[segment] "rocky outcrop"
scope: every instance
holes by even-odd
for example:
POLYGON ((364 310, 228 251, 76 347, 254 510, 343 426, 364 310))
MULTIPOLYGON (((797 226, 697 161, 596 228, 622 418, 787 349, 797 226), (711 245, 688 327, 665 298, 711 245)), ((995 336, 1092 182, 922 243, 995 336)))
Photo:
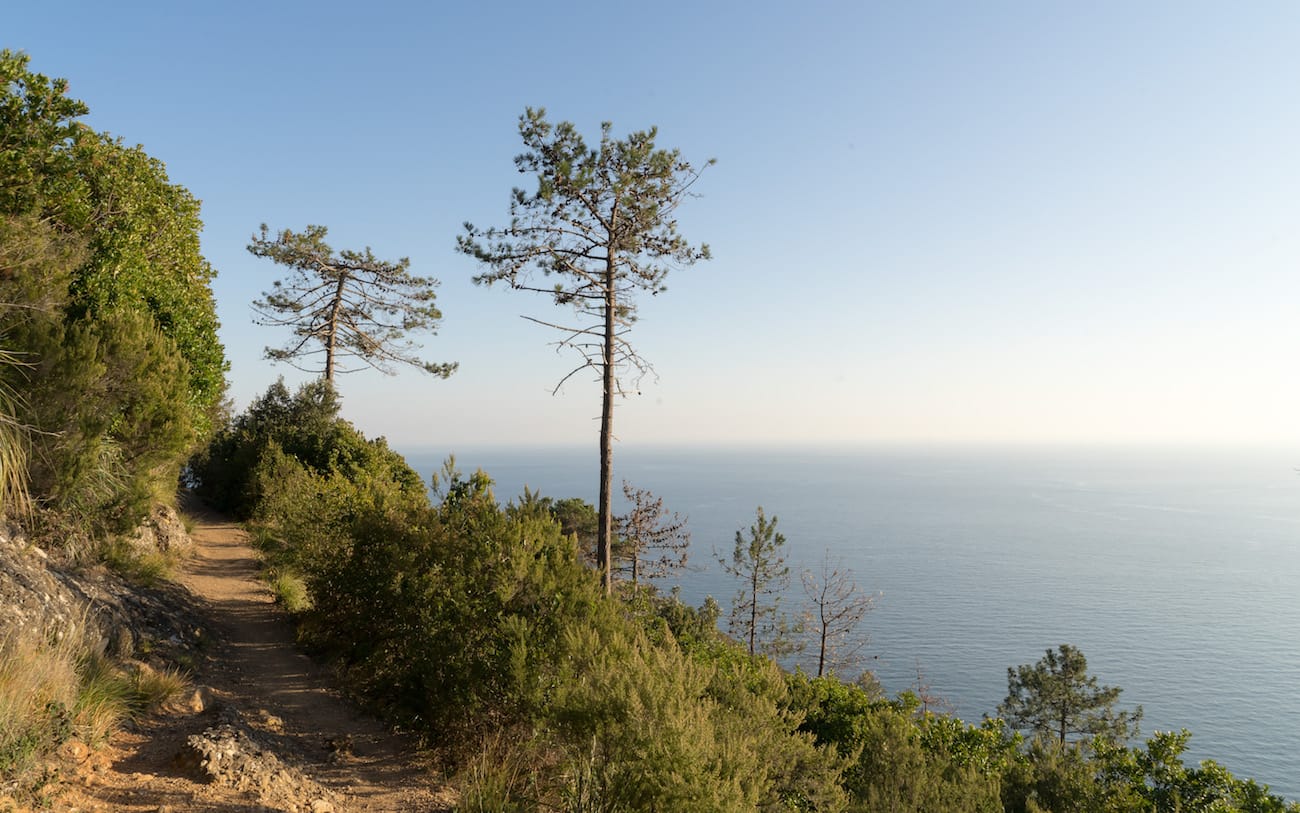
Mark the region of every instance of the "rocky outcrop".
MULTIPOLYGON (((58 640, 69 634, 83 635, 93 648, 115 657, 174 663, 203 642, 207 634, 186 593, 174 586, 144 588, 128 584, 124 578, 100 564, 81 565, 59 548, 57 538, 42 548, 11 525, 0 528, 0 642, 20 637, 43 641, 58 640)), ((132 538, 132 545, 181 552, 192 544, 174 511, 156 511, 132 538)))
POLYGON ((266 735, 247 725, 236 712, 225 711, 222 721, 199 734, 189 736, 184 749, 176 756, 175 766, 198 780, 219 785, 255 797, 260 804, 276 810, 318 813, 334 813, 343 809, 340 797, 276 755, 275 744, 265 741, 266 735))
POLYGON ((169 506, 161 505, 155 507, 148 517, 128 539, 129 543, 141 552, 157 552, 186 556, 192 553, 194 545, 182 521, 174 509, 169 506))

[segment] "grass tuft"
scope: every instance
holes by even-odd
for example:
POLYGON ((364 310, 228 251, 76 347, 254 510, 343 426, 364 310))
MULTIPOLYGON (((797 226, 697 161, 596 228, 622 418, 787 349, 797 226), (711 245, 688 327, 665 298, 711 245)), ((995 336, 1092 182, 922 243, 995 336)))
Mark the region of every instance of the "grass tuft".
POLYGON ((105 743, 120 723, 130 715, 131 687, 123 674, 114 668, 108 659, 100 655, 88 654, 82 658, 79 669, 80 685, 74 706, 74 716, 83 739, 90 745, 99 745, 105 743))
POLYGON ((73 712, 77 699, 79 680, 76 667, 76 652, 80 643, 79 636, 66 634, 54 641, 34 640, 30 637, 11 637, 0 642, 0 783, 15 789, 20 793, 36 794, 49 778, 41 768, 45 759, 74 734, 75 721, 73 712))
POLYGON ((90 647, 83 627, 77 625, 51 636, 15 635, 0 641, 0 786, 22 798, 36 800, 53 775, 46 768, 59 746, 75 738, 93 746, 105 743, 124 720, 140 716, 182 695, 189 685, 182 672, 174 669, 156 671, 142 664, 124 669, 90 647))
POLYGON ((131 707, 135 714, 153 711, 182 696, 189 689, 189 682, 182 670, 170 668, 159 671, 141 667, 132 674, 131 679, 133 692, 131 707))
POLYGON ((159 551, 142 551, 125 540, 116 539, 105 543, 101 549, 101 557, 107 566, 124 576, 135 584, 151 587, 175 578, 175 557, 159 551))
POLYGON ((268 583, 277 601, 291 614, 298 614, 311 609, 313 605, 309 590, 304 579, 296 573, 284 571, 274 571, 268 575, 268 583))

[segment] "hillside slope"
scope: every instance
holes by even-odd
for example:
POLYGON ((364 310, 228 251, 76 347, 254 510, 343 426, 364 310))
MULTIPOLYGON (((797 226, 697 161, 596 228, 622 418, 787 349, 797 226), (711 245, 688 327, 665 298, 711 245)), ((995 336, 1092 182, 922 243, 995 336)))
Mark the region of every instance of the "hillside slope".
MULTIPOLYGON (((120 654, 145 660, 157 645, 175 648, 174 657, 191 666, 194 690, 183 702, 113 735, 112 741, 96 750, 75 742, 60 750, 54 810, 118 813, 119 811, 436 811, 449 809, 453 799, 409 740, 361 713, 332 690, 329 672, 298 651, 291 624, 258 579, 256 558, 242 529, 194 503, 193 553, 183 561, 177 585, 161 590, 132 591, 101 572, 87 588, 84 576, 72 576, 47 565, 50 557, 10 546, 9 553, 29 562, 22 579, 54 595, 45 603, 71 615, 89 592, 115 596, 117 604, 137 608, 137 617, 129 623, 113 615, 114 603, 92 599, 90 605, 101 609, 79 610, 106 619, 103 643, 120 654)), ((16 605, 34 612, 42 599, 32 598, 31 591, 10 590, 16 605), (29 593, 20 604, 14 596, 29 593)), ((0 798, 0 810, 20 809, 0 798)))

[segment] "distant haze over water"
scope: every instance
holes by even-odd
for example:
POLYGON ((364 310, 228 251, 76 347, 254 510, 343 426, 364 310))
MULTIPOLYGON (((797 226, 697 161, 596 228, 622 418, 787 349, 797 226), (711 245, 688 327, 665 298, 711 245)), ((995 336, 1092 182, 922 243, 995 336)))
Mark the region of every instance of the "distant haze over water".
MULTIPOLYGON (((730 552, 736 531, 752 524, 756 505, 779 517, 792 573, 787 605, 803 601, 797 570, 818 564, 825 551, 842 558, 866 591, 884 593, 865 623, 871 635, 867 663, 891 694, 913 685, 919 665, 933 691, 945 696, 968 722, 993 713, 1006 692, 1006 668, 1035 661, 1061 642, 1079 646, 1101 683, 1123 687, 1121 706, 1144 706, 1143 734, 1186 727, 1194 733, 1186 760, 1215 759, 1242 777, 1253 777, 1292 799, 1300 799, 1300 474, 1300 451, 928 448, 790 449, 661 449, 618 447, 615 452, 615 492, 622 477, 663 497, 668 508, 688 516, 692 540, 689 571, 680 580, 684 600, 696 606, 710 593, 727 609, 737 586, 720 571, 713 554, 730 552)), ((526 485, 545 496, 596 499, 598 464, 595 442, 587 449, 452 449, 463 472, 481 468, 494 478, 501 502, 517 497, 526 485)), ((409 454, 408 461, 427 477, 446 456, 442 451, 409 454)))

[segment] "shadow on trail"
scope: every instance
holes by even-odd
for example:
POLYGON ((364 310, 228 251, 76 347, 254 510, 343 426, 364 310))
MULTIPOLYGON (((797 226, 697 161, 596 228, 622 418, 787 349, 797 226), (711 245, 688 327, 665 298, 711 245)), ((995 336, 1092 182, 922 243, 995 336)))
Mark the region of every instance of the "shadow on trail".
POLYGON ((334 690, 332 673, 298 650, 292 620, 274 601, 270 591, 258 578, 260 566, 242 528, 190 497, 183 508, 197 522, 191 534, 196 546, 194 557, 187 563, 180 580, 203 606, 220 639, 210 654, 207 679, 219 702, 231 705, 258 731, 259 739, 272 742, 286 763, 294 763, 319 781, 359 801, 368 800, 362 810, 438 810, 429 769, 408 738, 392 733, 384 724, 361 713, 334 690))

